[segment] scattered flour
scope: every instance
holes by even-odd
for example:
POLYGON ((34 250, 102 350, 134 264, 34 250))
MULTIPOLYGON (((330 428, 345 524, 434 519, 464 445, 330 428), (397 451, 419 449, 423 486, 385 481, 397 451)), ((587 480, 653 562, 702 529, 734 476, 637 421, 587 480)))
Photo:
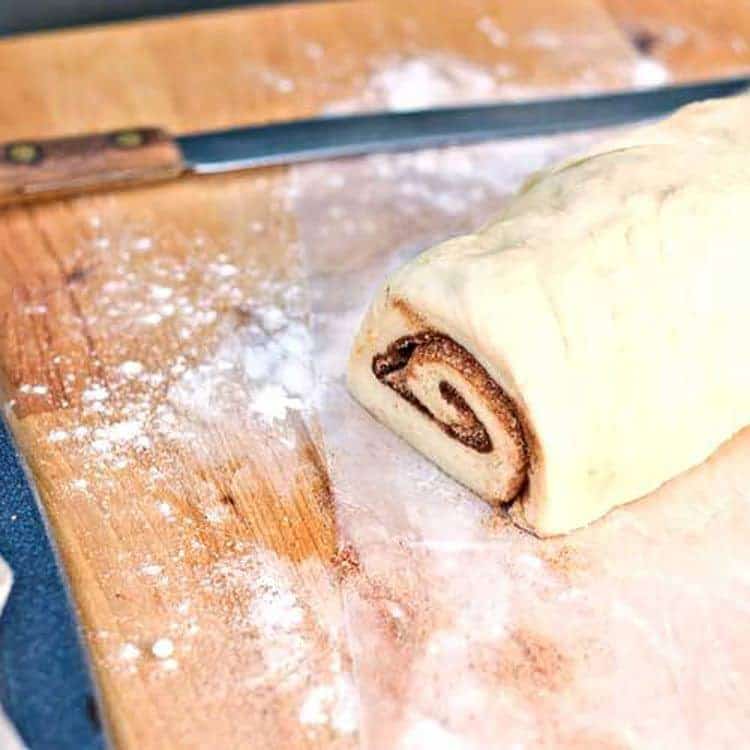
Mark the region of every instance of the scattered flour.
POLYGON ((382 63, 375 69, 363 91, 353 100, 341 101, 327 107, 328 112, 341 112, 382 107, 395 111, 403 111, 428 107, 486 100, 497 93, 497 84, 491 72, 475 64, 455 56, 434 53, 417 57, 393 58, 382 63))
POLYGON ((277 70, 263 67, 253 64, 246 64, 244 68, 253 78, 261 82, 263 85, 271 88, 282 94, 289 94, 295 90, 295 85, 292 79, 277 70))
POLYGON ((43 395, 47 394, 49 389, 46 385, 38 384, 22 384, 18 389, 20 393, 24 394, 43 395))
POLYGON ((484 16, 478 20, 476 26, 484 34, 485 34, 492 44, 497 47, 503 47, 507 46, 509 39, 507 32, 503 31, 494 19, 488 16, 484 16))
POLYGON ((150 292, 152 297, 157 300, 164 300, 168 299, 173 296, 174 291, 172 287, 163 286, 158 284, 155 284, 151 286, 150 292))
POLYGON ((730 45, 733 51, 738 54, 743 54, 747 51, 750 46, 747 40, 743 37, 739 35, 734 35, 730 41, 730 45))
POLYGON ((543 28, 533 30, 526 35, 525 40, 533 46, 539 47, 548 50, 556 50, 563 46, 564 40, 560 34, 552 30, 543 28))
POLYGON ((153 312, 145 315, 140 318, 140 321, 145 325, 152 326, 156 326, 162 321, 162 317, 161 313, 157 312, 153 312))
POLYGON ((137 252, 146 252, 152 249, 153 243, 152 239, 149 237, 141 237, 135 239, 132 244, 132 248, 137 252))
POLYGON ((349 734, 354 732, 358 729, 359 721, 359 712, 358 697, 350 676, 338 674, 334 682, 313 687, 307 694, 299 711, 299 722, 304 725, 323 726, 329 726, 341 734, 349 734))
POLYGON ((161 501, 157 504, 157 508, 162 516, 166 519, 170 521, 175 521, 174 512, 172 507, 169 503, 161 501))
POLYGON ((105 427, 99 428, 94 431, 95 438, 100 441, 111 443, 123 443, 131 441, 142 433, 142 424, 135 420, 129 420, 112 424, 105 427))
POLYGON ((136 377, 142 373, 144 368, 142 364, 137 361, 129 360, 124 362, 120 366, 120 371, 127 377, 136 377))
POLYGON ((475 746, 466 742, 464 738, 445 729, 434 720, 425 718, 415 722, 401 738, 396 750, 474 750, 475 746))
POLYGON ((173 654, 175 650, 174 643, 170 638, 163 637, 158 639, 152 644, 151 652, 155 658, 162 659, 169 659, 173 654))
POLYGON ((260 650, 264 666, 262 681, 289 690, 301 686, 309 677, 310 664, 315 652, 307 631, 306 614, 294 589, 290 570, 270 553, 259 550, 237 558, 222 560, 215 565, 204 585, 215 591, 244 591, 246 604, 241 611, 235 613, 235 627, 241 630, 251 629, 256 635, 256 642, 260 650))
POLYGON ((645 58, 641 58, 636 62, 632 75, 632 82, 635 87, 653 87, 666 84, 670 79, 670 74, 667 68, 661 63, 656 60, 645 58))
POLYGON ((109 396, 109 392, 106 386, 100 383, 95 382, 82 392, 82 398, 84 402, 93 402, 106 400, 109 396))
POLYGON ((184 372, 170 388, 168 394, 169 402, 180 411, 188 411, 207 422, 216 422, 231 413, 235 419, 244 414, 268 425, 284 422, 289 412, 299 412, 307 409, 313 386, 311 355, 312 344, 300 287, 290 284, 268 284, 262 288, 256 298, 243 309, 247 320, 243 326, 225 337, 211 360, 184 372))
POLYGON ((304 51, 307 57, 314 60, 320 60, 324 55, 324 48, 318 43, 309 41, 304 44, 304 51))
MULTIPOLYGON (((553 88, 516 78, 516 70, 512 63, 501 59, 493 65, 485 65, 445 52, 431 52, 410 56, 389 56, 378 61, 364 85, 355 97, 330 104, 325 111, 333 113, 380 109, 399 111, 559 94, 559 87, 553 88)), ((564 86, 571 93, 588 93, 616 83, 641 87, 661 85, 670 79, 669 71, 658 61, 643 57, 631 62, 618 60, 599 62, 608 49, 599 36, 562 33, 541 27, 530 32, 518 40, 547 54, 566 55, 568 69, 576 72, 564 86)), ((492 17, 482 16, 475 25, 495 47, 502 48, 512 41, 492 17)))
POLYGON ((170 672, 176 671, 179 667, 179 663, 176 659, 172 658, 168 658, 161 661, 161 665, 164 670, 170 672))
POLYGON ((284 420, 288 412, 302 410, 303 402, 298 398, 290 395, 280 384, 269 384, 261 387, 257 390, 250 406, 251 411, 259 416, 267 423, 284 420))
POLYGON ((122 645, 120 649, 119 654, 120 659, 128 662, 137 660, 142 654, 141 650, 134 644, 127 642, 122 645))

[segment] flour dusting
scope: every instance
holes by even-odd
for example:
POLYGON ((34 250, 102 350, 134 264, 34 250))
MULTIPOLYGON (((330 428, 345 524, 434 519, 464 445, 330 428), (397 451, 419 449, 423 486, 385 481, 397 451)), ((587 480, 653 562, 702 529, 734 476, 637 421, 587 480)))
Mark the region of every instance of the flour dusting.
POLYGON ((639 60, 633 69, 632 80, 633 85, 637 87, 653 87, 666 84, 670 79, 670 74, 667 68, 663 64, 658 61, 644 58, 639 60))
POLYGON ((509 35, 497 23, 494 19, 488 16, 483 16, 477 21, 476 26, 489 40, 495 47, 503 47, 507 46, 509 39, 509 35))
POLYGON ((560 31, 542 27, 535 28, 522 36, 512 37, 491 16, 482 16, 476 22, 476 27, 498 51, 498 59, 491 63, 482 63, 444 51, 384 56, 374 62, 369 76, 355 96, 326 105, 326 111, 332 113, 379 109, 398 111, 543 96, 559 95, 562 87, 569 93, 589 93, 611 88, 633 86, 644 87, 661 85, 669 81, 671 76, 667 68, 657 60, 632 54, 627 48, 617 49, 599 35, 583 33, 579 30, 560 31), (543 77, 529 76, 528 72, 518 68, 513 55, 506 56, 505 48, 512 44, 528 46, 530 57, 540 57, 536 67, 541 70, 559 67, 561 79, 553 84, 543 77), (547 56, 551 61, 541 62, 547 56))

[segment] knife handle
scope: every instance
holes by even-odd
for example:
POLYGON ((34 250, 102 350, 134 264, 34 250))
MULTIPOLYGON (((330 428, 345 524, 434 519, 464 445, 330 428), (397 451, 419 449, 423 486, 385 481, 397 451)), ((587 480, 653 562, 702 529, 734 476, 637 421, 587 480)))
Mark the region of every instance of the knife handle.
POLYGON ((69 196, 88 191, 136 185, 174 178, 186 171, 186 165, 176 140, 165 131, 155 128, 134 128, 105 133, 40 140, 21 140, 0 145, 0 207, 35 200, 69 196))

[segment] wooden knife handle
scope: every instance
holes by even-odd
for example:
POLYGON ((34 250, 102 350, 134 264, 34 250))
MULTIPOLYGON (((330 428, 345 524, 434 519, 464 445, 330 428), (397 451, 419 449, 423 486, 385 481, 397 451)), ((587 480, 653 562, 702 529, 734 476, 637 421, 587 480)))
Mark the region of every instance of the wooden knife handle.
POLYGON ((130 186, 173 178, 187 170, 176 139, 158 128, 135 128, 106 133, 41 140, 21 140, 0 145, 0 206, 49 198, 70 196, 82 192, 117 187, 130 186))

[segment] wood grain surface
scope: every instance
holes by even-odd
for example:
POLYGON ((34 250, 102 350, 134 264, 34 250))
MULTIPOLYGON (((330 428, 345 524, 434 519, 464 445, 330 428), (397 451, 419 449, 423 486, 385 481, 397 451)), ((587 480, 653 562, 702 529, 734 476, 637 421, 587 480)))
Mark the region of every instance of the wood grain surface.
MULTIPOLYGON (((250 377, 283 332, 296 341, 295 363, 305 375, 309 304, 287 172, 277 169, 223 177, 185 178, 177 183, 5 210, 0 216, 0 372, 11 428, 30 468, 75 596, 113 744, 119 748, 347 748, 357 746, 356 724, 345 710, 332 722, 327 701, 342 705, 355 687, 337 582, 354 563, 337 545, 336 521, 315 414, 307 405, 264 387, 263 378, 250 377)), ((744 3, 675 1, 526 0, 522 4, 464 0, 436 5, 415 0, 386 0, 278 6, 17 38, 0 42, 0 139, 46 137, 154 123, 178 133, 334 111, 400 105, 415 93, 387 83, 391 66, 452 63, 460 75, 472 74, 469 96, 532 96, 541 92, 632 86, 646 74, 688 78, 737 70, 750 65, 750 16, 744 3), (679 21, 687 36, 669 30, 679 21)), ((456 98, 456 85, 437 99, 456 98)))

